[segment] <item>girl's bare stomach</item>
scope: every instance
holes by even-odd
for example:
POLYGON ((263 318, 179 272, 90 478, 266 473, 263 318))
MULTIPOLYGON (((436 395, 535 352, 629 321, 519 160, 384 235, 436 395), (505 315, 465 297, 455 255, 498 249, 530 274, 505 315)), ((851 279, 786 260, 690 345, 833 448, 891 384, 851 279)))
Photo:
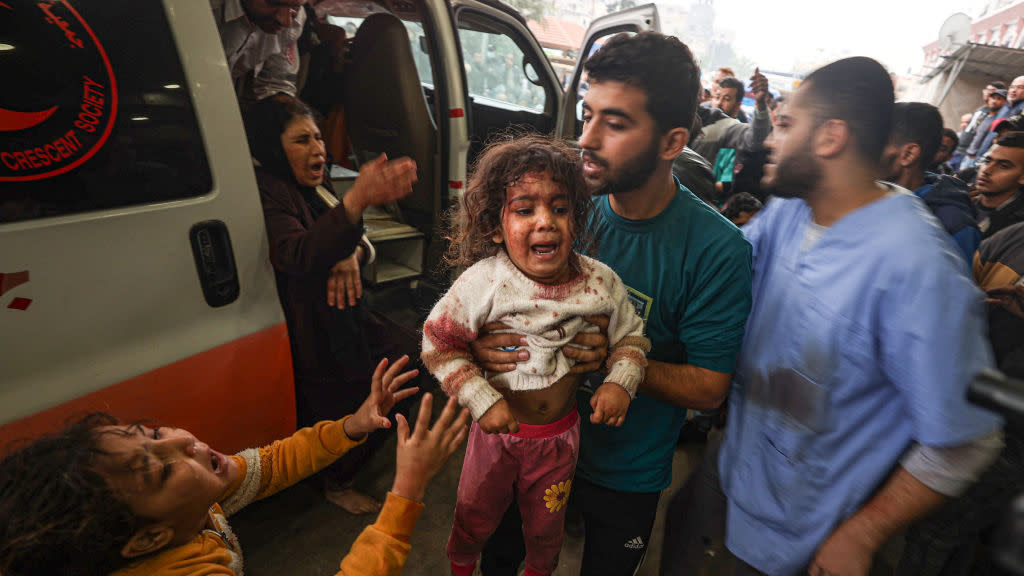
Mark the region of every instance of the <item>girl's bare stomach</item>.
POLYGON ((505 389, 500 390, 508 404, 512 413, 520 423, 535 425, 543 425, 558 421, 568 415, 575 405, 577 389, 580 375, 568 374, 547 388, 538 390, 516 391, 505 389))

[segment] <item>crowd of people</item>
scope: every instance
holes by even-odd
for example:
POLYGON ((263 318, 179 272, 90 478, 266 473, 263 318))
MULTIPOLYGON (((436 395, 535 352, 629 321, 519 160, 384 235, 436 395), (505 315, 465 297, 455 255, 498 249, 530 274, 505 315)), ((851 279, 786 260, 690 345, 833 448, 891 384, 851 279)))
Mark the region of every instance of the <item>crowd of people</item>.
POLYGON ((450 223, 448 261, 457 277, 416 334, 362 307, 359 267, 374 255, 359 226, 365 209, 409 195, 417 175, 414 161, 381 157, 363 164, 351 190, 340 201, 333 193, 316 112, 295 96, 293 51, 305 30, 303 0, 212 0, 233 77, 253 100, 244 112, 279 290, 291 338, 300 431, 270 446, 223 456, 183 429, 97 414, 15 449, 0 464, 0 574, 242 574, 241 546, 226 521, 230 514, 323 469, 325 497, 352 513, 380 512, 342 561, 339 575, 400 574, 428 481, 469 437, 446 554, 452 575, 530 575, 551 575, 557 566, 567 514, 582 518, 584 541, 581 575, 634 575, 647 553, 659 500, 671 481, 674 450, 689 411, 723 410, 700 464, 669 504, 661 558, 662 575, 700 574, 708 543, 721 540, 733 558, 730 574, 867 575, 882 545, 905 532, 899 575, 1000 573, 975 551, 1024 480, 1024 440, 998 416, 967 402, 966 389, 976 374, 995 369, 1024 378, 1024 117, 1024 77, 986 87, 985 104, 952 134, 934 105, 896 102, 890 76, 879 63, 864 57, 845 58, 816 70, 791 94, 775 99, 758 70, 750 80, 755 112, 741 118, 744 83, 721 69, 704 100, 699 68, 686 44, 657 32, 615 36, 584 63, 589 87, 583 98, 583 130, 576 147, 545 134, 500 139, 480 153, 450 223), (382 506, 346 484, 371 444, 391 425, 394 409, 398 440, 395 483, 382 506), (417 356, 450 399, 431 429, 431 393, 423 394, 414 427, 403 413, 430 377, 408 368, 417 356))

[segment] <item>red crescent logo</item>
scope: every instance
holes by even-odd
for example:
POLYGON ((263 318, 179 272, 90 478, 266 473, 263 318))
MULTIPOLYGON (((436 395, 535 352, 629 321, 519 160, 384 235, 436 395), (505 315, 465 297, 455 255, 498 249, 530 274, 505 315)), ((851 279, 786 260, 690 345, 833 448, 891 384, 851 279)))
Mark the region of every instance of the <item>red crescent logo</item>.
POLYGON ((43 122, 47 119, 57 110, 57 105, 49 109, 38 112, 21 112, 0 108, 0 131, 12 131, 21 130, 35 126, 43 122))

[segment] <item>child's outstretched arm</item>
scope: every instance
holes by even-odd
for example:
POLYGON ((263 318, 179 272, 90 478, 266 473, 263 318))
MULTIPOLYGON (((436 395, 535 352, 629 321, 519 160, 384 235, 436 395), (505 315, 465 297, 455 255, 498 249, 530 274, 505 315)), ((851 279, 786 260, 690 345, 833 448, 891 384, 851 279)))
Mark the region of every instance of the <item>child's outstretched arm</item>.
POLYGON ((409 360, 406 355, 389 366, 387 359, 382 359, 374 372, 370 395, 355 413, 337 421, 325 421, 298 431, 290 437, 261 448, 245 450, 234 457, 242 470, 239 485, 231 489, 222 506, 227 515, 231 515, 253 501, 267 497, 307 477, 331 464, 346 452, 363 441, 369 433, 377 429, 390 427, 390 423, 385 416, 397 402, 416 393, 419 388, 399 389, 418 374, 417 370, 402 372, 409 360))
POLYGON ((456 399, 451 397, 434 427, 429 429, 433 399, 430 394, 424 394, 415 428, 411 431, 408 423, 402 415, 398 415, 398 441, 395 481, 375 524, 367 527, 353 544, 348 554, 342 561, 338 576, 388 576, 400 574, 409 554, 411 533, 423 508, 422 500, 427 485, 466 437, 469 414, 467 409, 459 410, 456 399))

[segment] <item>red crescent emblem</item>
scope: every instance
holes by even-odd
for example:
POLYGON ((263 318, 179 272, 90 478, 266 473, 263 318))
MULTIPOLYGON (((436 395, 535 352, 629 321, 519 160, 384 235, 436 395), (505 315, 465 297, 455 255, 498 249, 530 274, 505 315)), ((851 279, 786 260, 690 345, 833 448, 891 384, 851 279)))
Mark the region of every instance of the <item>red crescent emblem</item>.
POLYGON ((0 131, 12 131, 21 130, 35 126, 43 122, 47 119, 57 110, 57 105, 49 109, 38 112, 21 112, 0 108, 0 131))

